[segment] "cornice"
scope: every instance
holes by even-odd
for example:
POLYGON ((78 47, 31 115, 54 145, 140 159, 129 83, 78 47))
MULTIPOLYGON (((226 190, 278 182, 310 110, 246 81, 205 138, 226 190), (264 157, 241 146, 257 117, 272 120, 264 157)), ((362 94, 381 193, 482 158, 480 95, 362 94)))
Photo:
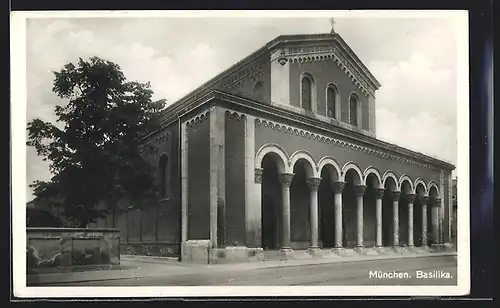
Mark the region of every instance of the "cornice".
POLYGON ((321 43, 322 44, 337 45, 338 49, 336 53, 342 57, 344 62, 344 66, 351 66, 349 71, 354 72, 358 75, 358 79, 362 79, 369 84, 369 88, 376 90, 381 87, 381 84, 365 65, 357 55, 349 46, 337 32, 333 34, 318 34, 296 35, 286 35, 277 37, 276 39, 268 43, 268 48, 273 50, 293 45, 303 45, 308 43, 317 45, 321 43))
POLYGON ((423 168, 434 169, 434 166, 427 164, 419 163, 411 159, 407 159, 403 157, 395 155, 382 151, 373 149, 354 143, 339 139, 334 137, 312 132, 309 130, 302 129, 275 121, 264 119, 258 116, 255 120, 255 125, 269 128, 289 135, 293 135, 317 141, 319 142, 333 145, 337 147, 348 149, 348 150, 361 152, 368 155, 383 159, 395 161, 399 163, 410 165, 419 168, 423 168))
POLYGON ((370 147, 371 150, 378 151, 398 156, 405 156, 404 159, 413 160, 417 163, 430 165, 434 167, 438 170, 444 169, 450 171, 455 169, 454 165, 439 159, 417 152, 363 134, 340 127, 334 126, 312 118, 298 114, 294 112, 260 102, 251 100, 238 96, 214 90, 205 97, 199 100, 197 104, 192 104, 190 108, 195 109, 209 101, 217 99, 234 104, 246 109, 265 113, 271 117, 278 118, 286 122, 291 121, 297 123, 302 126, 306 125, 319 130, 336 135, 344 139, 343 142, 351 144, 355 143, 359 146, 370 147))

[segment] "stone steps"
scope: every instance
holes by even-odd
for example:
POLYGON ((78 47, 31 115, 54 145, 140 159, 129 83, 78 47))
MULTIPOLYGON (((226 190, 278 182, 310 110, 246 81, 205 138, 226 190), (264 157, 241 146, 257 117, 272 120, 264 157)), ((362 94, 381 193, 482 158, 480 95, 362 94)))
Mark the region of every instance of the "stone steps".
POLYGON ((452 250, 449 248, 440 248, 441 251, 428 247, 371 247, 369 248, 355 248, 351 249, 347 248, 343 249, 325 248, 316 250, 312 252, 308 250, 292 250, 288 251, 274 250, 264 250, 263 255, 263 261, 270 261, 297 259, 333 258, 347 258, 364 256, 371 257, 389 255, 404 255, 427 254, 435 251, 440 253, 444 250, 452 250))

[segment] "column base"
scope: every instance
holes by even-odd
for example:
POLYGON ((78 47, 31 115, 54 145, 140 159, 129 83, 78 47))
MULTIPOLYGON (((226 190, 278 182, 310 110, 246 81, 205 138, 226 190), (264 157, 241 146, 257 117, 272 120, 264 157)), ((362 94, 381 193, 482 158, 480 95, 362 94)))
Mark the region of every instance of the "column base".
POLYGON ((411 253, 416 253, 418 252, 418 248, 413 245, 410 245, 406 247, 406 250, 411 253))
POLYGON ((191 263, 195 263, 210 264, 210 253, 212 249, 212 244, 210 240, 189 240, 184 243, 182 243, 183 247, 183 253, 181 256, 181 262, 191 263))
POLYGON ((419 246, 418 249, 420 253, 427 253, 431 252, 432 249, 429 246, 425 245, 421 245, 423 246, 419 246))
POLYGON ((403 254, 405 250, 404 247, 398 246, 392 246, 392 251, 399 254, 403 254))
POLYGON ((308 248, 307 251, 312 257, 316 258, 320 258, 322 257, 322 253, 321 249, 317 246, 312 246, 308 248))
POLYGON ((294 259, 294 253, 293 249, 292 249, 288 247, 284 247, 279 249, 278 254, 282 260, 285 260, 294 259))
POLYGON ((357 253, 362 256, 378 256, 381 254, 378 247, 356 247, 355 249, 356 253, 357 253))
POLYGON ((380 255, 387 255, 393 252, 394 251, 390 248, 392 247, 377 246, 373 249, 380 255))
POLYGON ((355 247, 354 250, 357 254, 361 255, 365 255, 366 251, 364 246, 363 245, 359 245, 355 247))
POLYGON ((339 256, 341 256, 343 254, 344 250, 344 248, 342 247, 335 247, 331 249, 331 252, 336 255, 339 256))
POLYGON ((455 249, 450 243, 442 243, 438 244, 432 244, 431 246, 431 250, 434 252, 449 252, 456 251, 456 247, 455 249))
POLYGON ((354 249, 342 248, 333 248, 332 251, 335 254, 341 257, 353 257, 358 256, 354 249))
POLYGON ((456 247, 457 246, 451 243, 445 243, 444 245, 444 249, 447 251, 457 251, 456 247))

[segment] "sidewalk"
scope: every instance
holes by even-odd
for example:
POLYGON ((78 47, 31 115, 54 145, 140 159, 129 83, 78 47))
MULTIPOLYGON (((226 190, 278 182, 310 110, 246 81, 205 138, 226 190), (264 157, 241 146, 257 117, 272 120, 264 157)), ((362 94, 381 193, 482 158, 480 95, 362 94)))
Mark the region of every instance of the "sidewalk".
POLYGON ((181 263, 174 259, 161 258, 157 257, 133 256, 122 256, 121 265, 121 269, 107 270, 100 270, 80 272, 58 273, 31 275, 27 275, 27 284, 33 286, 81 282, 128 279, 136 278, 137 279, 153 277, 167 277, 216 272, 232 272, 253 270, 257 269, 302 266, 335 263, 346 263, 370 261, 394 259, 401 259, 431 257, 456 256, 456 252, 430 252, 417 254, 413 253, 372 256, 329 257, 314 259, 301 259, 281 261, 280 260, 229 264, 193 264, 181 263))

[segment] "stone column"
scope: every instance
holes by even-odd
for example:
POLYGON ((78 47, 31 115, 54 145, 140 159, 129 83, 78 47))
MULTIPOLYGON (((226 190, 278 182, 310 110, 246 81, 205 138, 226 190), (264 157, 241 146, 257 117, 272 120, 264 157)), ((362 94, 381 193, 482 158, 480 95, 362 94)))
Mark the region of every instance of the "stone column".
POLYGON ((225 229, 224 221, 225 217, 225 174, 224 170, 225 166, 224 160, 225 142, 225 118, 224 109, 216 107, 211 107, 209 117, 210 125, 209 137, 210 147, 210 220, 210 238, 213 248, 219 247, 220 245, 224 245, 225 229))
POLYGON ((414 194, 407 194, 406 197, 408 204, 408 245, 411 249, 414 245, 414 221, 413 206, 415 199, 416 195, 414 194))
POLYGON ((363 217, 363 198, 366 188, 367 187, 363 185, 359 185, 355 187, 355 191, 357 203, 357 247, 361 248, 362 246, 363 248, 363 222, 364 224, 363 217))
POLYGON ((315 249, 319 248, 318 245, 318 191, 321 180, 321 178, 309 178, 307 181, 310 191, 310 226, 311 230, 310 231, 311 239, 310 248, 315 249))
POLYGON ((293 179, 294 173, 284 173, 280 175, 280 181, 282 184, 282 224, 281 245, 281 249, 291 249, 290 234, 290 186, 293 179))
POLYGON ((334 211, 335 233, 335 248, 342 248, 343 246, 342 237, 343 233, 342 222, 342 193, 346 183, 344 182, 336 182, 333 184, 334 200, 334 211))
POLYGON ((250 115, 245 115, 245 197, 245 210, 246 246, 250 248, 261 248, 261 219, 262 215, 261 210, 261 187, 262 169, 258 168, 257 171, 255 164, 255 117, 250 115))
POLYGON ((428 196, 420 196, 419 199, 420 203, 422 207, 422 235, 421 233, 422 239, 422 244, 423 248, 428 246, 427 235, 427 205, 429 200, 428 196))
POLYGON ((399 201, 401 193, 400 191, 393 191, 392 193, 391 191, 391 196, 393 207, 393 246, 398 248, 399 244, 399 201))
POLYGON ((439 221, 440 216, 439 214, 441 202, 441 198, 436 198, 429 200, 431 201, 432 219, 432 232, 434 245, 439 245, 440 243, 439 221))
POLYGON ((385 189, 383 188, 378 188, 375 190, 376 204, 376 247, 381 247, 383 246, 382 239, 383 217, 382 219, 382 200, 384 195, 385 189))
MULTIPOLYGON (((188 239, 188 177, 188 131, 187 122, 181 123, 181 134, 180 138, 179 143, 181 147, 181 209, 181 261, 184 261, 185 255, 184 257, 185 245, 188 239)), ((128 225, 128 211, 127 213, 127 227, 128 225)), ((127 228, 127 236, 128 234, 128 226, 127 228)))

